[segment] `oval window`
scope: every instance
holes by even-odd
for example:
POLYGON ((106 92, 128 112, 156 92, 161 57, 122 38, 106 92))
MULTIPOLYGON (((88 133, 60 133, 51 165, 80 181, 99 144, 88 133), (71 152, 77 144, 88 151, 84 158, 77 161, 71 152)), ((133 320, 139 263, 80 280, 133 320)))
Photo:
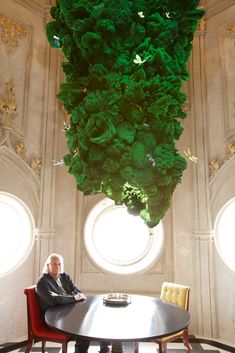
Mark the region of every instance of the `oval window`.
POLYGON ((20 200, 13 195, 4 192, 0 192, 0 277, 5 276, 13 271, 22 263, 29 253, 32 247, 34 239, 33 231, 34 227, 34 224, 32 216, 26 205, 20 200))
POLYGON ((218 251, 221 257, 228 267, 234 271, 235 271, 235 255, 234 257, 235 239, 234 233, 235 225, 235 199, 231 199, 228 203, 226 203, 219 213, 216 219, 215 226, 215 244, 218 251))
POLYGON ((161 222, 157 227, 150 229, 148 228, 140 217, 131 215, 128 212, 126 206, 117 206, 111 199, 104 199, 97 204, 90 212, 85 222, 84 235, 85 246, 88 254, 92 261, 102 270, 114 273, 125 274, 140 272, 146 270, 151 266, 158 261, 163 247, 163 227, 161 222))

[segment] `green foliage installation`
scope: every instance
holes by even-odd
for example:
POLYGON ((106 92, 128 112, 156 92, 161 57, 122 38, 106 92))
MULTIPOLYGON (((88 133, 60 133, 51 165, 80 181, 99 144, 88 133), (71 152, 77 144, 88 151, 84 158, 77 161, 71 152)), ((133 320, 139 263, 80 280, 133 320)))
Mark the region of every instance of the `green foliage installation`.
POLYGON ((66 132, 67 143, 69 152, 63 159, 69 170, 76 178, 77 188, 87 195, 103 193, 117 204, 125 204, 131 214, 140 215, 149 227, 153 227, 159 223, 170 206, 171 197, 176 186, 181 180, 182 174, 186 167, 186 160, 178 153, 174 141, 179 139, 183 129, 180 122, 185 116, 182 107, 186 99, 185 94, 181 92, 182 80, 187 80, 189 76, 186 65, 191 51, 193 35, 203 11, 198 9, 199 1, 189 0, 57 0, 56 5, 51 8, 52 21, 47 24, 47 35, 51 46, 62 50, 67 60, 63 64, 66 82, 62 83, 58 97, 70 115, 70 128, 66 132))

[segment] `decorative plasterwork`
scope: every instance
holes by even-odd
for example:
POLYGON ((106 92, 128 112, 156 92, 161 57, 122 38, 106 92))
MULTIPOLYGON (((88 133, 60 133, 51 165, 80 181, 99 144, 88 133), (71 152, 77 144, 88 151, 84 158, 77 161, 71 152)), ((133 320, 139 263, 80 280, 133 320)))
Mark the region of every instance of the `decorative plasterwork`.
POLYGON ((232 25, 228 27, 225 29, 225 33, 229 36, 235 36, 235 24, 233 25, 232 25))
POLYGON ((26 150, 25 147, 25 143, 23 142, 18 142, 16 146, 16 153, 20 158, 24 160, 25 158, 25 154, 26 150))
MULTIPOLYGON (((206 19, 204 15, 203 18, 201 18, 200 22, 199 20, 198 26, 196 30, 195 35, 205 35, 206 31, 206 19)), ((205 5, 205 0, 202 0, 199 7, 200 9, 205 11, 206 10, 205 5)))
POLYGON ((204 16, 200 21, 199 20, 198 26, 196 30, 196 34, 199 35, 205 35, 206 33, 206 20, 204 16))
POLYGON ((209 163, 209 177, 211 181, 213 178, 218 172, 221 167, 235 155, 235 143, 228 143, 225 150, 225 158, 221 161, 220 161, 217 159, 211 160, 209 163))
POLYGON ((189 106, 188 102, 184 102, 186 103, 183 103, 182 107, 182 111, 186 113, 188 113, 189 106))
POLYGON ((211 160, 209 163, 209 179, 212 180, 213 178, 217 173, 220 167, 220 163, 219 160, 215 159, 216 160, 211 160))
POLYGON ((44 14, 43 21, 44 25, 46 25, 52 18, 50 14, 49 10, 44 14))
POLYGON ((33 158, 31 161, 31 167, 35 174, 40 174, 41 169, 42 165, 42 162, 40 157, 36 158, 33 158))
POLYGON ((1 114, 2 118, 0 121, 3 129, 6 130, 11 130, 12 125, 12 121, 16 114, 18 110, 18 104, 16 100, 15 92, 14 91, 15 85, 13 81, 13 79, 11 79, 5 82, 5 92, 3 96, 0 96, 0 116, 1 114))
POLYGON ((235 102, 233 102, 233 114, 235 118, 235 102))
POLYGON ((19 4, 25 8, 26 8, 31 12, 35 13, 36 15, 43 16, 45 11, 46 11, 56 2, 53 0, 14 0, 14 2, 19 4))
POLYGON ((221 75, 221 81, 222 85, 221 90, 221 99, 223 110, 223 119, 222 119, 224 135, 225 140, 229 139, 234 135, 235 131, 235 118, 234 120, 235 112, 235 97, 234 93, 235 89, 235 34, 235 22, 225 27, 220 28, 219 33, 219 47, 220 51, 221 75))
MULTIPOLYGON (((4 145, 12 151, 16 153, 19 158, 25 161, 26 159, 26 148, 23 136, 17 130, 14 125, 14 119, 17 115, 18 111, 18 104, 15 93, 15 85, 13 79, 9 79, 9 80, 5 82, 5 90, 4 94, 0 96, 0 147, 4 145)), ((39 174, 41 167, 41 158, 35 157, 29 163, 33 171, 37 174, 39 174)))
POLYGON ((7 17, 3 15, 0 15, 0 21, 1 39, 6 50, 7 54, 13 54, 18 47, 19 43, 19 40, 27 36, 27 32, 26 27, 18 23, 14 20, 7 17))
POLYGON ((206 16, 208 19, 214 16, 220 15, 222 12, 231 7, 234 6, 234 0, 227 0, 223 1, 219 0, 214 0, 209 3, 211 4, 207 4, 207 12, 206 16))

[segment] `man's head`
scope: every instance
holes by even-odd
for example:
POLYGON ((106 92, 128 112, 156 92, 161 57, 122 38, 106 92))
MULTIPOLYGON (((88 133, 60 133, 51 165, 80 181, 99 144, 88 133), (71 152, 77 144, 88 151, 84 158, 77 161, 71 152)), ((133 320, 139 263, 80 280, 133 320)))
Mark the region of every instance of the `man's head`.
POLYGON ((43 273, 49 273, 53 278, 57 278, 61 272, 62 273, 64 270, 64 263, 63 258, 61 255, 53 253, 54 254, 49 255, 49 256, 46 261, 43 269, 43 273))

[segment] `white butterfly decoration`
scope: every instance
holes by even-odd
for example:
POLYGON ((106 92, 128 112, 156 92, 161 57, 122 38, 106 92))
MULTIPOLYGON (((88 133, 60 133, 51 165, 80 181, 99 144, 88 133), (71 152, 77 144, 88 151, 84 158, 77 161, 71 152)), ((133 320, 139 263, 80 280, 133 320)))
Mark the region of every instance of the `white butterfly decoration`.
POLYGON ((192 153, 188 147, 187 151, 184 151, 184 153, 189 159, 190 160, 195 163, 197 164, 198 160, 198 158, 192 155, 192 153))
POLYGON ((143 11, 139 11, 141 12, 138 12, 138 15, 141 17, 139 18, 144 18, 145 16, 144 17, 143 11))
POLYGON ((152 164, 153 168, 154 166, 155 168, 156 162, 154 158, 151 154, 147 154, 146 156, 152 164))
POLYGON ((170 15, 169 11, 168 13, 167 11, 166 16, 167 18, 171 18, 170 15))
POLYGON ((58 36, 54 35, 53 37, 55 45, 61 46, 60 45, 60 38, 58 36))
POLYGON ((63 123, 64 127, 62 130, 63 131, 71 130, 70 129, 70 124, 66 122, 63 123))
POLYGON ((60 166, 64 166, 64 160, 62 159, 60 160, 52 160, 53 165, 55 166, 60 165, 60 166))
POLYGON ((134 60, 132 61, 136 64, 139 64, 140 65, 144 63, 150 56, 149 55, 146 59, 142 60, 140 56, 141 55, 136 54, 136 56, 134 60))

